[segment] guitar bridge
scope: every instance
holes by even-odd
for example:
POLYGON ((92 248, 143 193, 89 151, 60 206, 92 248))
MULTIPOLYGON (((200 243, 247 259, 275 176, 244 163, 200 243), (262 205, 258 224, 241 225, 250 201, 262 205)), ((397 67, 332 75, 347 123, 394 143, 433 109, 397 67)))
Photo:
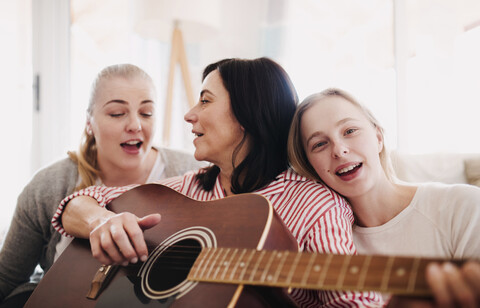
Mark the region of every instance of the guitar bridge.
POLYGON ((95 300, 105 288, 108 284, 113 276, 115 275, 119 268, 119 266, 107 265, 102 265, 95 274, 93 279, 91 283, 90 289, 86 296, 89 299, 95 300))

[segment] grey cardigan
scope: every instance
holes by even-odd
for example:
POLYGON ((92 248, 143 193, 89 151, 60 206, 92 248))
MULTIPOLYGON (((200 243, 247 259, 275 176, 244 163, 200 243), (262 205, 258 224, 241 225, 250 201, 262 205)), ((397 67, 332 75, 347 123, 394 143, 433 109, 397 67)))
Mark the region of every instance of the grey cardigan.
MULTIPOLYGON (((7 297, 29 290, 33 290, 42 276, 33 273, 38 263, 45 273, 53 264, 56 247, 61 235, 52 228, 51 219, 61 200, 73 192, 78 179, 77 165, 67 157, 37 172, 18 197, 16 209, 0 253, 0 303, 7 297)), ((159 152, 165 165, 164 173, 166 177, 181 175, 190 170, 195 170, 206 165, 195 160, 192 155, 182 152, 164 148, 156 148, 159 152)))

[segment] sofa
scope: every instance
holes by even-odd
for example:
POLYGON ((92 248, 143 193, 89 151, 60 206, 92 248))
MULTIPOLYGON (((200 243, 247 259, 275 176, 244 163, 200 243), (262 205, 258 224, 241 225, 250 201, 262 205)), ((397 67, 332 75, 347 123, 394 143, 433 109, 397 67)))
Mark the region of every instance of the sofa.
POLYGON ((428 182, 440 182, 450 184, 459 183, 470 184, 480 186, 480 154, 449 153, 415 154, 407 154, 396 151, 392 151, 390 154, 393 168, 398 179, 402 181, 415 183, 428 182))

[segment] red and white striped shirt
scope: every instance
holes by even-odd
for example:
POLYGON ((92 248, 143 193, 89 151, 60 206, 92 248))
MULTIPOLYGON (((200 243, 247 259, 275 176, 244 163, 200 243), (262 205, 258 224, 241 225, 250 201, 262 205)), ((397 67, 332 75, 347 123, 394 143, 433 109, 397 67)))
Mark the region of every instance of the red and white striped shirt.
MULTIPOLYGON (((292 169, 283 172, 272 182, 268 186, 254 192, 263 196, 269 201, 297 240, 299 247, 302 251, 342 254, 352 254, 356 253, 352 235, 353 213, 350 207, 343 198, 322 184, 314 182, 297 174, 292 169)), ((381 307, 383 303, 379 294, 372 292, 349 292, 321 291, 297 289, 291 294, 295 301, 302 307, 381 307)), ((218 177, 213 190, 209 191, 203 189, 195 178, 196 172, 190 172, 183 176, 166 179, 157 182, 173 189, 191 198, 201 201, 215 200, 226 197, 218 177)), ((69 201, 76 196, 85 195, 95 198, 100 206, 104 207, 119 195, 139 185, 131 185, 124 187, 108 187, 94 186, 74 193, 63 200, 53 218, 52 223, 56 230, 62 234, 68 236, 62 226, 60 218, 64 208, 69 201)))

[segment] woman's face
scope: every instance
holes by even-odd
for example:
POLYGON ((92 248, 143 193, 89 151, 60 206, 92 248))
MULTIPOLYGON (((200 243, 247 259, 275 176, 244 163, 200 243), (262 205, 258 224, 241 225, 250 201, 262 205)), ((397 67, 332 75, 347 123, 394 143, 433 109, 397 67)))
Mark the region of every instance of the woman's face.
POLYGON ((97 149, 97 156, 100 168, 104 171, 108 168, 127 169, 138 168, 146 159, 151 149, 155 127, 154 105, 155 89, 151 83, 140 77, 136 77, 125 79, 120 76, 101 80, 91 115, 87 121, 87 131, 91 131, 95 138, 97 149))
MULTIPOLYGON (((235 149, 241 141, 244 135, 244 130, 232 113, 229 94, 224 85, 218 70, 214 70, 204 80, 198 103, 184 115, 185 120, 192 125, 192 131, 196 136, 193 142, 196 149, 194 155, 197 160, 205 160, 213 163, 222 168, 232 168, 232 156, 235 149)), ((243 146, 241 151, 237 156, 237 162, 240 162, 246 156, 247 147, 243 146)))
POLYGON ((376 180, 383 171, 379 158, 379 154, 383 146, 383 141, 381 135, 360 109, 349 101, 340 96, 327 96, 314 103, 303 115, 301 123, 302 141, 308 159, 320 178, 329 186, 347 198, 355 197, 363 194, 374 187, 376 180))

